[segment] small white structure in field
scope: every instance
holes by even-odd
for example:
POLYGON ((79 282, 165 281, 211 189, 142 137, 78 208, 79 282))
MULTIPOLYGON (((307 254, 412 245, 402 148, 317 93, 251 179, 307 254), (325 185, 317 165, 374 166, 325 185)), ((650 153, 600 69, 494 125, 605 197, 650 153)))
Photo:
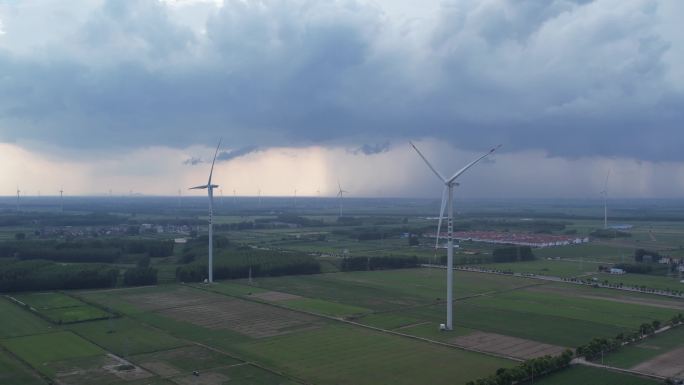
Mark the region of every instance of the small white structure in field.
POLYGON ((609 274, 620 275, 626 274, 626 271, 622 269, 618 268, 611 268, 609 272, 611 273, 609 274))

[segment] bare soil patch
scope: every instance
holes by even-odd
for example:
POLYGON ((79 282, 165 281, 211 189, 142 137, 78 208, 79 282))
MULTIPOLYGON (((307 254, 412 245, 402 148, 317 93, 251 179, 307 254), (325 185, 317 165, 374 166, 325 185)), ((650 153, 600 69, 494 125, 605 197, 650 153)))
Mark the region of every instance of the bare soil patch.
POLYGON ((127 300, 142 308, 150 310, 171 318, 214 330, 231 330, 241 334, 256 338, 261 338, 284 334, 298 330, 318 327, 322 321, 315 317, 288 310, 266 305, 187 288, 182 288, 173 292, 161 293, 149 293, 137 295, 127 296, 127 300))
POLYGON ((523 359, 528 359, 550 355, 552 356, 561 354, 566 348, 564 347, 541 343, 536 341, 492 333, 476 332, 471 334, 454 338, 448 341, 456 345, 467 348, 474 348, 482 351, 499 354, 511 357, 523 359))
POLYGON ((660 355, 650 360, 641 363, 630 369, 641 372, 654 374, 666 377, 679 377, 684 376, 684 347, 682 347, 660 355))
POLYGON ((252 297, 258 298, 264 300, 274 302, 279 302, 304 298, 300 296, 282 292, 274 291, 261 292, 263 293, 252 294, 252 297))
POLYGON ((60 368, 56 374, 56 379, 60 384, 69 385, 93 384, 104 383, 102 384, 116 383, 121 380, 130 381, 152 377, 153 374, 121 358, 111 354, 91 359, 61 363, 57 364, 60 368))

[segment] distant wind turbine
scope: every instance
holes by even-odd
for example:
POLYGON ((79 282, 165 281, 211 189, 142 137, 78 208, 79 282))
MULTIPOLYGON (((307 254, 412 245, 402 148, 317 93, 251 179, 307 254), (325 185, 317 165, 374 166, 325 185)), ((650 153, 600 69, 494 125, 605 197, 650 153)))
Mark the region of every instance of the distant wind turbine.
POLYGON ((208 282, 213 284, 213 189, 220 186, 212 184, 212 178, 214 165, 221 144, 221 140, 219 140, 212 163, 207 184, 193 187, 189 189, 207 189, 209 201, 208 234, 208 282))
POLYGON ((608 184, 609 178, 611 171, 609 170, 606 177, 603 191, 601 191, 602 196, 603 194, 604 202, 604 229, 608 229, 607 214, 607 202, 608 188, 608 184))
POLYGON ((60 194, 60 203, 62 213, 64 211, 63 196, 63 187, 61 187, 59 192, 60 194))
POLYGON ((297 189, 294 189, 293 204, 293 205, 296 209, 297 193, 297 189))
POLYGON ((339 208, 339 213, 338 218, 341 218, 342 216, 342 206, 343 194, 348 193, 348 191, 343 190, 339 181, 338 179, 338 193, 337 193, 339 208))
POLYGON ((20 190, 18 186, 17 185, 16 195, 17 193, 16 202, 16 210, 19 211, 20 211, 20 190))
POLYGON ((447 262, 447 319, 445 327, 446 330, 453 330, 453 192, 454 186, 459 185, 454 181, 470 168, 483 159, 497 150, 501 145, 491 149, 490 151, 476 159, 458 171, 448 179, 444 178, 430 163, 412 142, 409 143, 430 169, 445 185, 443 189, 440 213, 438 224, 436 239, 436 249, 438 247, 442 220, 444 213, 445 205, 447 206, 448 214, 448 219, 447 223, 448 227, 447 234, 448 243, 447 262))
POLYGON ((258 206, 261 207, 261 190, 259 187, 258 192, 258 206))

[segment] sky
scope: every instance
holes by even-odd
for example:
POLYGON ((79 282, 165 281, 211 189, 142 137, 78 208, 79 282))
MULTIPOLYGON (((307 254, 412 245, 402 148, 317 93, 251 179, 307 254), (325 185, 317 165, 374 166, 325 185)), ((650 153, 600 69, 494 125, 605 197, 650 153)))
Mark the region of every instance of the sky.
POLYGON ((503 148, 463 176, 457 193, 465 197, 518 198, 599 198, 609 172, 609 196, 637 198, 678 198, 684 196, 684 43, 684 2, 677 0, 422 0, 263 0, 109 0, 0 0, 0 194, 52 195, 63 187, 66 194, 78 195, 133 192, 154 195, 199 194, 186 188, 206 182, 215 146, 222 137, 214 178, 227 195, 292 195, 335 195, 339 183, 354 196, 440 197, 441 185, 407 143, 413 140, 443 174, 450 174, 499 143, 503 148))

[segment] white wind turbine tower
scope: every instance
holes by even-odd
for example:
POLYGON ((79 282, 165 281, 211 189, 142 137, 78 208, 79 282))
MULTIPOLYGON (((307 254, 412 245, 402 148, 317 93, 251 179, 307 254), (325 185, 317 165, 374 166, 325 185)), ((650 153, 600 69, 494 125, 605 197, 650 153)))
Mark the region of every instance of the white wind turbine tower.
POLYGON ((339 180, 338 181, 338 193, 337 193, 339 208, 339 213, 338 218, 341 218, 342 216, 342 204, 343 194, 349 192, 342 189, 339 180))
POLYGON ((16 202, 16 210, 19 211, 20 211, 20 190, 18 186, 17 185, 16 195, 17 193, 16 202))
POLYGON ((212 178, 215 161, 221 144, 221 139, 216 149, 209 175, 208 183, 205 185, 196 186, 189 189, 207 189, 209 201, 208 234, 208 282, 213 284, 213 192, 214 188, 218 188, 220 186, 212 184, 212 178))
POLYGON ((261 190, 259 187, 258 192, 258 206, 260 209, 261 205, 261 190))
POLYGON ((63 196, 63 187, 61 187, 59 192, 60 194, 60 203, 62 213, 64 211, 63 196))
POLYGON ((459 185, 454 181, 471 167, 498 149, 501 145, 491 149, 490 151, 476 159, 458 171, 448 179, 444 178, 430 163, 411 141, 410 144, 431 170, 445 185, 442 194, 441 206, 436 239, 436 249, 438 247, 442 220, 444 216, 445 203, 448 209, 447 234, 447 249, 447 301, 446 305, 447 309, 447 320, 444 328, 447 330, 453 330, 453 192, 454 186, 459 185))
POLYGON ((604 229, 608 229, 607 214, 607 198, 608 190, 607 188, 610 174, 610 170, 609 170, 606 177, 604 186, 604 190, 600 192, 603 196, 604 200, 604 229))

